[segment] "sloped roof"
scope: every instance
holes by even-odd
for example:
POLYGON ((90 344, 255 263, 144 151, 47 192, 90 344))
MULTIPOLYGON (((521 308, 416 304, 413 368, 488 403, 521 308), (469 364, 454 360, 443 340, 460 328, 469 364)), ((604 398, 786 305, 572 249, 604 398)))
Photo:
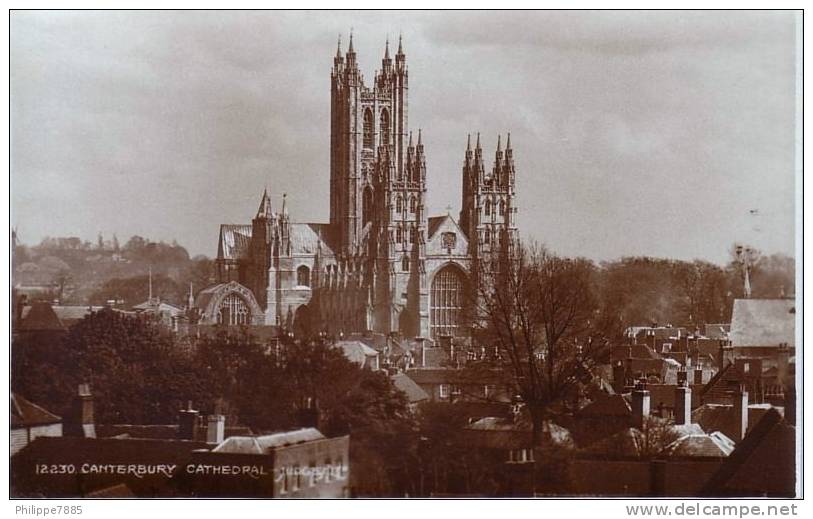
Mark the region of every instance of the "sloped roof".
POLYGON ((345 340, 341 341, 337 341, 335 345, 342 350, 346 358, 352 362, 364 367, 366 364, 368 358, 373 358, 378 356, 378 352, 360 341, 350 341, 345 340))
POLYGON ((218 248, 218 258, 223 259, 238 259, 243 258, 247 255, 250 244, 252 233, 252 226, 241 224, 222 224, 220 228, 220 234, 218 248))
MULTIPOLYGON (((525 415, 516 421, 512 418, 492 417, 484 417, 472 423, 465 428, 465 436, 470 443, 479 447, 505 450, 531 447, 532 441, 532 425, 525 415)), ((565 428, 549 420, 544 420, 541 425, 541 445, 560 447, 572 447, 574 444, 571 433, 565 428)))
POLYGON ((227 453, 266 454, 276 448, 317 440, 325 439, 324 435, 314 428, 304 428, 296 430, 283 432, 261 436, 234 436, 227 439, 212 450, 212 452, 227 453))
POLYGON ((12 428, 19 428, 58 423, 62 421, 61 417, 56 415, 16 394, 13 391, 10 395, 10 424, 12 428))
MULTIPOLYGON (((710 433, 716 431, 720 432, 731 438, 738 438, 738 427, 735 413, 732 405, 708 403, 700 406, 692 412, 692 421, 701 426, 703 430, 710 433)), ((772 406, 768 404, 752 404, 748 406, 748 430, 750 431, 755 424, 759 422, 772 406)), ((777 412, 783 413, 777 409, 777 412)))
POLYGON ((795 326, 796 320, 795 301, 791 299, 738 299, 734 301, 730 337, 733 347, 742 347, 777 346, 785 342, 790 346, 795 346, 795 326))
POLYGON ((28 312, 24 312, 20 323, 18 327, 18 331, 64 331, 65 327, 58 317, 50 304, 46 302, 34 302, 29 308, 28 312))
POLYGON ((706 324, 703 326, 702 333, 704 337, 711 339, 720 339, 727 338, 731 327, 730 323, 718 323, 714 324, 706 324))
POLYGON ((580 417, 623 416, 631 416, 631 407, 625 398, 619 394, 603 396, 602 397, 590 403, 577 412, 580 417))
POLYGON ((180 315, 185 312, 180 308, 165 302, 161 302, 155 303, 151 301, 146 301, 137 305, 133 306, 133 310, 163 313, 167 313, 173 316, 180 315))
POLYGON ((796 472, 795 458, 796 438, 796 428, 785 423, 778 411, 770 409, 739 444, 718 470, 708 481, 700 493, 704 496, 776 496, 791 497, 795 496, 796 472))
POLYGON ((664 450, 664 454, 672 457, 713 458, 723 458, 728 456, 734 449, 734 442, 720 432, 709 434, 691 434, 679 438, 667 446, 664 450))
POLYGON ((429 395, 407 375, 403 373, 398 373, 391 376, 391 378, 393 383, 396 388, 406 394, 407 398, 410 403, 417 403, 423 401, 429 400, 429 395))
POLYGON ((290 226, 290 232, 291 252, 294 254, 316 254, 321 239, 321 253, 330 256, 334 254, 331 228, 329 224, 317 223, 292 223, 290 226))
POLYGON ((442 216, 428 217, 428 236, 431 238, 446 218, 452 218, 448 215, 444 215, 442 216))

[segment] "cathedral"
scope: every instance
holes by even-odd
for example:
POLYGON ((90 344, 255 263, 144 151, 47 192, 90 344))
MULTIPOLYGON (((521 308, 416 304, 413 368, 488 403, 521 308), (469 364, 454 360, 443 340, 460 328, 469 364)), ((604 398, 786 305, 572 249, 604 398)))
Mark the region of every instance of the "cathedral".
POLYGON ((275 202, 263 191, 257 212, 250 224, 224 224, 220 227, 216 264, 216 284, 198 293, 195 302, 202 324, 251 325, 275 325, 309 333, 396 332, 403 337, 421 337, 433 340, 467 335, 461 323, 467 292, 477 280, 478 265, 497 254, 510 254, 517 241, 514 162, 509 133, 503 151, 499 137, 493 162, 485 163, 478 133, 473 146, 470 135, 463 157, 461 210, 457 221, 449 214, 434 216, 427 215, 427 163, 420 129, 415 135, 408 127, 408 67, 401 39, 393 61, 387 41, 380 68, 369 87, 360 71, 351 36, 345 56, 339 44, 331 73, 330 214, 329 223, 303 223, 289 212, 284 195, 275 202))

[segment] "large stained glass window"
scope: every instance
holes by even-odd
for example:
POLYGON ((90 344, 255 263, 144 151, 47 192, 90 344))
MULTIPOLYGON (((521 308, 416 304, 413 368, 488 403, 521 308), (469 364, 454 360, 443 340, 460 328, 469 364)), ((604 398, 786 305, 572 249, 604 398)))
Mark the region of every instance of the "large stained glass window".
POLYGON ((463 306, 465 301, 464 287, 465 287, 463 273, 456 267, 449 265, 440 270, 435 276, 432 282, 430 297, 430 329, 431 337, 436 340, 442 336, 457 336, 462 335, 461 323, 463 306))
POLYGON ((251 321, 251 313, 249 307, 241 297, 234 293, 230 293, 222 300, 218 308, 217 319, 217 324, 236 325, 248 325, 251 321))

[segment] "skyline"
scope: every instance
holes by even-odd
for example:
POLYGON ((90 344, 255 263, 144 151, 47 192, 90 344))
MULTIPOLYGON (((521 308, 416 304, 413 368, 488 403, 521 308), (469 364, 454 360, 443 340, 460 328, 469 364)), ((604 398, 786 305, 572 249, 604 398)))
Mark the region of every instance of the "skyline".
POLYGON ((11 99, 12 223, 31 246, 44 236, 77 235, 92 242, 98 232, 124 240, 134 234, 165 242, 175 239, 193 254, 215 255, 220 222, 250 222, 266 184, 277 207, 284 192, 294 221, 328 221, 330 71, 338 34, 352 31, 360 66, 368 84, 379 67, 386 40, 402 34, 410 73, 410 126, 422 130, 427 157, 430 214, 459 214, 461 169, 467 134, 481 133, 485 157, 493 157, 498 134, 510 132, 516 158, 520 233, 562 254, 605 260, 641 255, 725 262, 732 242, 746 242, 768 253, 794 254, 795 201, 796 17, 793 13, 602 12, 470 13, 386 13, 345 11, 326 14, 298 12, 270 13, 41 12, 15 13, 11 20, 11 99))

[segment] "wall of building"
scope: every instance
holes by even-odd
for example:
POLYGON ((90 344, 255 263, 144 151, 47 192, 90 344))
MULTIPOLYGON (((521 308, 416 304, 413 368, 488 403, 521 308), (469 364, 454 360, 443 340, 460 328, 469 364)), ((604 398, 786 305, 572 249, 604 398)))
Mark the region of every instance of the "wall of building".
POLYGON ((49 437, 59 437, 63 435, 61 423, 56 423, 24 428, 15 428, 10 431, 10 455, 14 455, 35 439, 42 436, 49 437))

